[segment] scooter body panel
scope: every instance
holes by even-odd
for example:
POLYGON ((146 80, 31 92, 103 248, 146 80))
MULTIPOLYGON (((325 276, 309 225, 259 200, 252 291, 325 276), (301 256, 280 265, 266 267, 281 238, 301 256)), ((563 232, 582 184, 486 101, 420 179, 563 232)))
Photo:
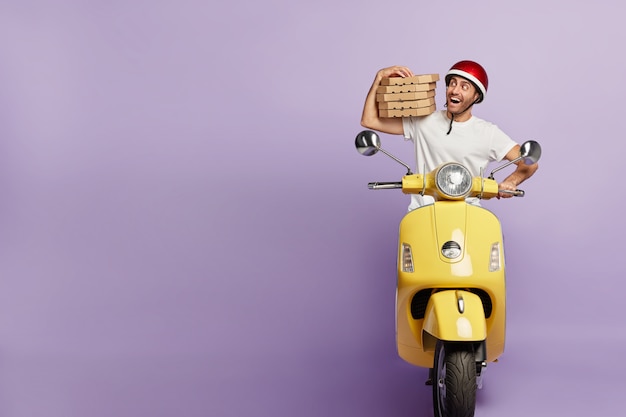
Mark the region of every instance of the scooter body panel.
POLYGON ((422 328, 429 335, 441 340, 448 341, 473 342, 486 340, 486 326, 483 306, 480 297, 473 293, 461 290, 442 290, 434 293, 429 299, 422 328))
POLYGON ((397 346, 399 355, 408 362, 418 366, 431 367, 434 359, 434 339, 457 341, 476 341, 485 340, 487 360, 492 361, 498 358, 504 350, 505 324, 505 286, 504 257, 501 226, 496 216, 488 210, 462 201, 442 201, 410 211, 400 223, 396 315, 397 346), (453 259, 446 258, 441 251, 445 243, 454 241, 461 247, 461 255, 453 259), (409 245, 413 262, 413 272, 403 271, 403 245, 409 245), (458 291, 463 291, 465 308, 462 314, 458 311, 458 291), (490 269, 494 255, 499 266, 495 271, 490 269), (470 326, 472 336, 464 339, 459 336, 459 328, 462 335, 468 335, 470 326))

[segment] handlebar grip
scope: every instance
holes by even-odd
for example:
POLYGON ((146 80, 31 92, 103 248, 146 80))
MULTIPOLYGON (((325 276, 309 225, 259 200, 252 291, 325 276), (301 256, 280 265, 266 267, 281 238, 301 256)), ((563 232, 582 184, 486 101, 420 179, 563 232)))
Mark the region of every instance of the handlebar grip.
POLYGON ((525 193, 523 190, 519 189, 515 190, 499 190, 500 193, 505 193, 513 195, 515 197, 524 197, 525 193))
POLYGON ((368 188, 373 190, 380 189, 395 189, 402 188, 402 182, 372 182, 368 183, 368 188))

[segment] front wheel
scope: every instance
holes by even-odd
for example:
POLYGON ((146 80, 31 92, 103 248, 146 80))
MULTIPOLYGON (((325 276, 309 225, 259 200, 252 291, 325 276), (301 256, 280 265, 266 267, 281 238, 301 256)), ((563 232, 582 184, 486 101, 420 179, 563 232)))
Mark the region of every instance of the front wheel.
POLYGON ((452 343, 438 341, 435 353, 433 375, 433 403, 435 417, 473 417, 475 411, 477 386, 475 356, 472 344, 452 343))

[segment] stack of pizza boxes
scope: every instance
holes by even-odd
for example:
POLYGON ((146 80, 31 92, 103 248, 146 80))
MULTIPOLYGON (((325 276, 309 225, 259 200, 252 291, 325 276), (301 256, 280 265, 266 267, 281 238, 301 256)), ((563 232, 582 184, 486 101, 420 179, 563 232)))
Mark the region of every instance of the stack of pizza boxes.
POLYGON ((381 83, 377 90, 376 100, 378 104, 379 116, 385 118, 416 116, 423 116, 431 114, 436 110, 435 97, 436 82, 440 79, 438 74, 425 74, 408 77, 391 77, 382 79, 381 83))

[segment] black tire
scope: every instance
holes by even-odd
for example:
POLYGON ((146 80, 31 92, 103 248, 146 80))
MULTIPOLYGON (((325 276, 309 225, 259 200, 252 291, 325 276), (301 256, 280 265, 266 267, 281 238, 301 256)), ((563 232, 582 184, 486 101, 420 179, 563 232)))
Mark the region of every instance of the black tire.
POLYGON ((433 378, 433 404, 435 417, 473 417, 475 411, 477 386, 475 357, 472 344, 452 343, 447 343, 439 341, 436 348, 434 361, 433 378))

